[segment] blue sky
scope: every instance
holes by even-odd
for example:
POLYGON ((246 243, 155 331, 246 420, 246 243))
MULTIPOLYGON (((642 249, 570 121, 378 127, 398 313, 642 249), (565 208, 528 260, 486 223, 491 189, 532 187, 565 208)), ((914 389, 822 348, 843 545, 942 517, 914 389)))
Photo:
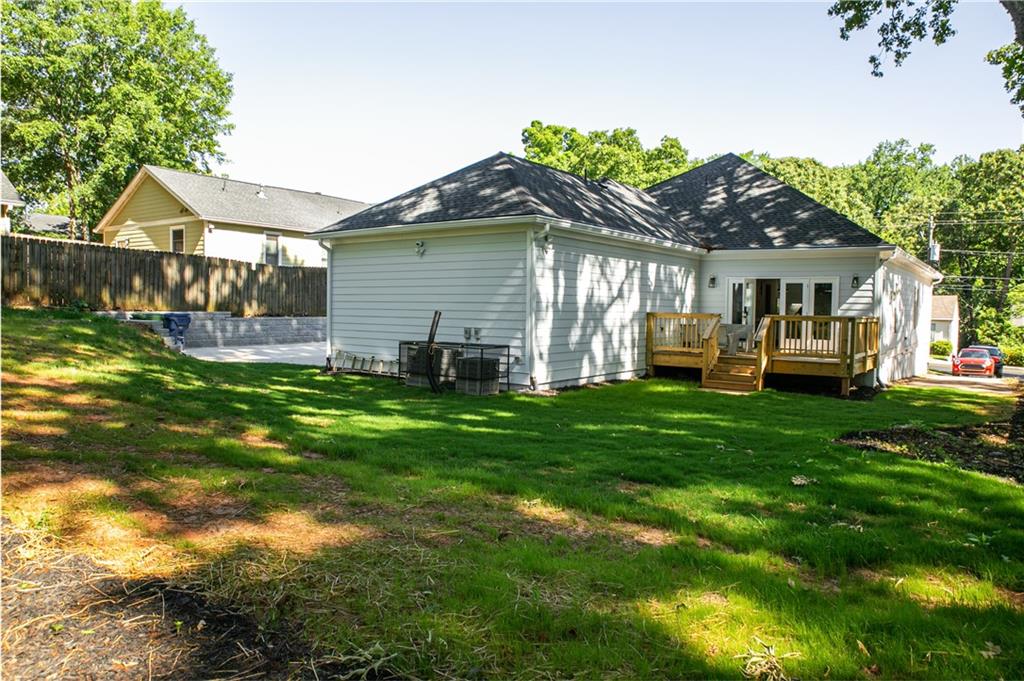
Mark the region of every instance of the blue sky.
POLYGON ((865 157, 879 140, 901 138, 936 144, 940 160, 1023 143, 1020 113, 1009 104, 998 69, 983 62, 986 51, 1013 39, 1009 16, 994 2, 961 4, 954 15, 958 34, 945 46, 919 45, 901 69, 888 68, 884 79, 871 77, 867 60, 877 40, 873 31, 843 42, 825 4, 380 4, 194 3, 183 6, 217 50, 221 65, 234 74, 233 133, 223 141, 230 162, 218 169, 233 177, 377 202, 500 150, 521 153, 520 130, 533 119, 588 129, 634 126, 647 145, 664 135, 677 136, 695 155, 754 149, 778 155, 812 156, 826 163, 854 162, 865 157))

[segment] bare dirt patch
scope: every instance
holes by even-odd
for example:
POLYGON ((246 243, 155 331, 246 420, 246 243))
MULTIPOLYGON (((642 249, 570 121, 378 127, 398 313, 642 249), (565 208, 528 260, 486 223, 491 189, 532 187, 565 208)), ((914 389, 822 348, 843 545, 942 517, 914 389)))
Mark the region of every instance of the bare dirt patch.
POLYGON ((889 452, 910 458, 941 463, 953 463, 961 468, 990 474, 1024 484, 1024 396, 1020 396, 1014 415, 1008 420, 963 427, 939 428, 926 430, 914 427, 898 427, 885 430, 852 432, 840 437, 836 441, 861 449, 889 452))
POLYGON ((85 556, 68 552, 36 533, 17 529, 4 521, 2 528, 2 613, 4 624, 2 674, 8 678, 163 679, 221 678, 329 678, 344 671, 335 665, 318 663, 310 649, 285 631, 270 632, 252 619, 208 601, 201 596, 160 580, 127 580, 100 567, 85 556))

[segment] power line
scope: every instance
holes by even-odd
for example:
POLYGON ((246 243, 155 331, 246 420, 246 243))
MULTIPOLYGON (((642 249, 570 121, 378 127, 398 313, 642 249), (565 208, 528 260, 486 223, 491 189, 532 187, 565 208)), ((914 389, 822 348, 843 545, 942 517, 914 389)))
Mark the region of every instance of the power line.
POLYGON ((992 251, 963 249, 958 249, 942 248, 943 253, 975 254, 977 255, 1010 255, 1019 256, 1024 255, 1024 251, 992 251))
POLYGON ((974 280, 978 279, 985 280, 1016 281, 1020 281, 1024 282, 1024 277, 1020 277, 1012 276, 1008 277, 992 276, 970 275, 963 275, 943 274, 944 278, 949 279, 965 279, 974 280))

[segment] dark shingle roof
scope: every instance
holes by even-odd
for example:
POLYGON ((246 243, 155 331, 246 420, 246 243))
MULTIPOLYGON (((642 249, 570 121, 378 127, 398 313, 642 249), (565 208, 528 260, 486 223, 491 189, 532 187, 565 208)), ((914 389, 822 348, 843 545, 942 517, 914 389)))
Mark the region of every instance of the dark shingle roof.
POLYGON ((0 198, 2 202, 11 205, 25 205, 24 201, 14 186, 4 172, 0 171, 0 198))
POLYGON ((39 233, 69 233, 70 218, 67 216, 37 213, 31 213, 26 220, 28 231, 39 233))
POLYGON ((689 232, 716 249, 772 249, 776 248, 876 246, 885 242, 837 212, 819 203, 733 154, 728 154, 650 188, 646 191, 689 232))
POLYGON ((146 169, 201 217, 213 221, 253 223, 306 232, 311 232, 367 208, 371 204, 315 193, 269 186, 147 165, 146 169))
POLYGON ((498 153, 462 169, 371 207, 325 228, 321 232, 349 231, 390 226, 500 217, 535 216, 558 218, 579 223, 692 246, 701 245, 647 194, 641 190, 610 180, 594 181, 502 153, 498 153))

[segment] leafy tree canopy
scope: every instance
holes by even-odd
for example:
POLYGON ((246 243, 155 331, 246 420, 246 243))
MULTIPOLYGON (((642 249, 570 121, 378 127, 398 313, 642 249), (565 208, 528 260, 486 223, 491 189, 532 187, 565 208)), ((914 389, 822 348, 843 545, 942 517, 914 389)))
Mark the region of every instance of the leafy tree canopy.
POLYGON ((4 154, 4 170, 31 202, 65 210, 73 221, 73 236, 88 238, 86 225, 94 225, 141 165, 150 163, 188 170, 209 171, 209 161, 224 159, 217 137, 230 131, 227 107, 232 94, 231 75, 219 68, 214 51, 181 8, 169 10, 153 0, 9 0, 2 5, 3 106, 0 133, 4 154))
POLYGON ((686 150, 677 138, 665 136, 657 147, 645 148, 633 128, 619 128, 609 131, 600 130, 582 133, 575 128, 558 125, 547 125, 535 120, 521 132, 526 159, 593 179, 608 177, 638 187, 646 187, 685 171, 694 166, 686 150))
MULTIPOLYGON (((951 17, 959 0, 836 0, 828 11, 829 15, 841 18, 844 22, 839 32, 842 39, 847 40, 853 32, 865 29, 878 19, 879 52, 869 57, 873 75, 881 77, 883 61, 886 55, 891 55, 895 66, 900 66, 909 55, 914 44, 929 38, 938 46, 956 34, 951 17)), ((1005 89, 1024 115, 1024 3, 1019 0, 999 0, 1009 14, 1014 27, 1015 37, 1014 42, 992 50, 986 56, 986 61, 1001 68, 1005 89)))

